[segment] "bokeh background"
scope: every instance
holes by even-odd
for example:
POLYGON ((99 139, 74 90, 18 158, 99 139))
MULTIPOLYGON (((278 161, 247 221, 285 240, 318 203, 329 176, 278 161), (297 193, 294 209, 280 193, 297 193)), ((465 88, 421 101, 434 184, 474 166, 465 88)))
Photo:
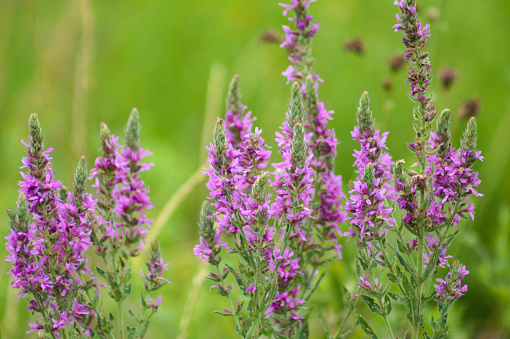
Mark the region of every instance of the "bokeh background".
MULTIPOLYGON (((99 150, 99 122, 106 122, 114 134, 121 135, 132 106, 140 109, 142 125, 142 146, 153 151, 154 168, 145 174, 155 207, 149 215, 156 220, 155 231, 162 244, 164 258, 171 263, 167 276, 173 283, 162 290, 163 304, 152 322, 148 338, 235 338, 233 321, 211 313, 226 307, 225 300, 209 290, 210 284, 202 279, 204 272, 191 251, 198 239, 196 225, 200 203, 205 197, 204 180, 197 172, 204 160, 204 145, 210 142, 212 123, 217 115, 223 115, 226 90, 232 75, 241 74, 243 101, 258 118, 257 123, 268 143, 275 147, 274 133, 284 118, 289 92, 281 73, 288 65, 286 52, 267 40, 278 39, 285 21, 277 1, 215 0, 126 0, 122 1, 102 0, 1 0, 0 8, 0 210, 14 206, 21 158, 25 151, 19 140, 26 139, 29 113, 38 112, 45 136, 45 145, 54 148, 54 167, 59 178, 69 186, 79 157, 84 154, 91 165, 99 150)), ((474 222, 463 222, 461 234, 448 251, 468 266, 468 294, 455 304, 450 316, 451 338, 503 338, 510 335, 510 193, 510 3, 506 0, 478 1, 418 0, 422 20, 432 25, 428 48, 435 75, 432 87, 437 109, 448 107, 453 111, 453 139, 456 146, 469 115, 477 115, 480 147, 486 160, 476 165, 482 181, 479 191, 486 195, 475 201, 477 214, 474 222), (446 90, 440 76, 446 69, 456 74, 456 80, 446 90)), ((311 12, 322 26, 313 44, 313 53, 317 58, 316 70, 325 81, 320 87, 320 97, 335 114, 332 123, 340 142, 335 171, 343 175, 344 183, 353 178, 351 131, 355 123, 354 111, 362 91, 368 90, 378 127, 390 131, 387 143, 393 156, 414 162, 404 145, 413 139, 412 122, 412 103, 408 100, 404 69, 392 72, 389 59, 401 52, 401 33, 393 33, 396 9, 391 0, 322 0, 311 5, 311 12)), ((315 310, 334 329, 342 315, 341 286, 353 287, 356 279, 351 262, 354 254, 353 243, 344 246, 346 260, 332 263, 315 299, 318 305, 315 310)), ((16 299, 17 293, 9 287, 8 263, 0 260, 0 317, 2 338, 22 338, 32 317, 26 310, 27 299, 16 299)), ((0 212, 0 233, 3 238, 8 232, 7 214, 0 212)), ((315 317, 312 321, 312 339, 324 336, 318 321, 315 317)), ((405 309, 397 307, 390 317, 394 323, 405 317, 405 309)), ((378 318, 372 321, 377 333, 385 334, 378 318)), ((135 292, 127 306, 134 308, 139 299, 135 292)), ((5 248, 0 247, 0 258, 7 255, 5 248)), ((364 337, 358 328, 352 337, 364 337)), ((106 303, 105 312, 113 311, 112 305, 106 303)), ((138 271, 142 264, 137 261, 133 264, 138 271)), ((135 285, 140 288, 140 279, 135 277, 135 285)))

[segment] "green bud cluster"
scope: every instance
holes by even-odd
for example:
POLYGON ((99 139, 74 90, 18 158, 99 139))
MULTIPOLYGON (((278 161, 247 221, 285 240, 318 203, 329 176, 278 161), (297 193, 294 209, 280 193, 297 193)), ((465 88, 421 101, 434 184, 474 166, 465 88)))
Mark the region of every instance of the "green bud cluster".
POLYGON ((225 153, 228 147, 228 142, 226 136, 224 125, 224 121, 220 118, 218 118, 215 124, 213 132, 213 144, 215 153, 219 156, 220 160, 220 166, 223 167, 226 163, 226 158, 225 153))
POLYGON ((406 171, 404 165, 405 165, 405 161, 403 160, 398 160, 394 168, 394 173, 396 177, 401 183, 405 183, 406 181, 406 171))
POLYGON ((469 121, 461 139, 461 146, 463 150, 474 151, 476 150, 476 143, 478 138, 477 133, 477 125, 476 121, 474 117, 472 117, 469 121))
POLYGON ((229 86, 228 94, 227 98, 226 103, 227 110, 230 110, 233 114, 240 113, 241 111, 242 104, 241 103, 241 99, 242 97, 240 89, 240 79, 239 75, 235 75, 232 80, 229 86))
POLYGON ((125 143, 128 148, 134 151, 138 151, 140 147, 140 132, 139 113, 137 109, 133 107, 125 129, 125 143))
POLYGON ((73 203, 76 207, 81 206, 83 193, 85 193, 86 189, 87 174, 88 174, 87 164, 86 160, 84 156, 82 156, 79 161, 74 178, 73 193, 73 203))
POLYGON ((474 164, 476 160, 475 156, 476 148, 476 143, 478 138, 477 131, 477 125, 476 121, 473 116, 469 121, 461 139, 461 148, 465 151, 471 151, 466 157, 466 167, 470 167, 474 164))
POLYGON ((291 148, 292 172, 297 168, 303 168, 308 154, 307 151, 307 146, 305 140, 305 135, 303 125, 300 123, 296 123, 294 129, 294 137, 292 141, 291 148))
POLYGON ((212 252, 211 254, 212 260, 211 265, 217 265, 221 259, 218 255, 222 248, 216 244, 216 231, 214 227, 214 218, 209 217, 213 214, 210 203, 211 202, 205 201, 202 204, 200 214, 198 226, 199 226, 199 234, 205 241, 212 252))
POLYGON ((31 174, 36 178, 41 179, 44 173, 44 169, 48 163, 42 153, 43 149, 43 142, 44 138, 40 124, 36 113, 30 115, 29 122, 29 132, 30 138, 29 142, 30 148, 30 152, 29 156, 32 162, 35 166, 30 169, 31 174))
POLYGON ((315 82, 311 77, 307 77, 306 80, 306 99, 305 103, 306 109, 307 112, 310 117, 316 117, 318 114, 317 99, 317 92, 315 86, 315 82))
POLYGON ((375 120, 372 115, 372 113, 369 108, 370 101, 369 100, 369 96, 367 91, 364 91, 360 99, 356 114, 358 125, 360 132, 365 131, 369 131, 372 136, 374 135, 375 131, 375 120))
POLYGON ((100 135, 101 145, 103 150, 108 149, 108 147, 106 143, 108 141, 110 137, 110 131, 108 127, 105 123, 101 123, 100 126, 100 135))
POLYGON ((439 139, 439 142, 443 144, 439 147, 438 153, 441 158, 445 158, 448 154, 450 150, 451 146, 450 139, 450 123, 451 113, 449 109, 444 109, 441 113, 438 120, 437 119, 436 133, 439 139))
POLYGON ((9 218, 9 224, 11 228, 18 232, 21 231, 26 232, 28 228, 29 219, 28 212, 28 208, 25 196, 23 193, 20 193, 18 197, 16 210, 15 211, 11 209, 7 209, 7 213, 9 218))
POLYGON ((368 163, 364 169, 363 172, 363 181, 366 182, 369 187, 373 187, 374 186, 374 182, 375 176, 373 165, 372 163, 368 163))
POLYGON ((291 97, 290 102, 288 106, 289 111, 288 112, 288 117, 287 121, 289 126, 291 130, 294 130, 294 126, 298 123, 303 123, 304 119, 304 108, 303 97, 300 86, 297 82, 294 82, 291 88, 291 97))
POLYGON ((255 181, 252 188, 251 195, 255 202, 260 205, 264 204, 266 200, 265 187, 267 183, 270 176, 270 172, 262 172, 255 181))

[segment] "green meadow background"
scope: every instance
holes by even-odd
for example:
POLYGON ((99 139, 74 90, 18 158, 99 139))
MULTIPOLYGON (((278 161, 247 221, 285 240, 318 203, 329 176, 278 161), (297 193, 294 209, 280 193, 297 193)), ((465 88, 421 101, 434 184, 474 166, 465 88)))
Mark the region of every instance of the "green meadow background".
MULTIPOLYGON (((29 114, 37 112, 46 138, 45 145, 54 148, 53 163, 59 179, 69 186, 79 157, 85 154, 91 167, 99 149, 99 124, 104 121, 116 135, 121 135, 131 109, 136 106, 141 114, 142 146, 154 152, 151 160, 156 166, 145 174, 155 208, 148 214, 155 220, 154 233, 162 244, 164 258, 171 263, 166 276, 173 283, 161 290, 163 302, 151 325, 148 338, 236 338, 233 320, 211 313, 227 306, 224 299, 209 290, 210 284, 202 279, 207 270, 198 265, 191 249, 198 241, 196 224, 200 205, 206 195, 203 177, 197 172, 204 162, 204 146, 210 142, 214 117, 224 113, 224 99, 229 81, 235 73, 241 76, 243 101, 258 118, 257 123, 270 146, 275 146, 274 134, 283 120, 290 88, 280 74, 288 65, 286 54, 278 45, 261 42, 260 36, 269 29, 280 33, 282 24, 286 24, 276 0, 186 0, 100 0, 0 0, 0 210, 14 206, 21 162, 26 150, 19 141, 27 138, 29 114)), ((485 196, 476 200, 476 219, 459 225, 462 231, 448 252, 465 263, 470 272, 466 279, 470 291, 454 305, 450 318, 451 338, 504 338, 510 335, 510 162, 510 2, 506 0, 476 1, 418 0, 422 21, 432 23, 428 48, 436 77, 431 85, 438 110, 448 107, 453 111, 453 141, 456 146, 467 120, 461 116, 463 104, 472 99, 478 102, 479 146, 486 160, 476 165, 482 181, 479 189, 485 196), (445 67, 454 68, 459 76, 448 91, 441 86, 439 74, 445 67), (426 18, 431 9, 439 12, 441 18, 434 22, 426 18)), ((316 70, 325 81, 320 87, 320 97, 335 113, 332 125, 340 142, 335 168, 346 183, 353 178, 353 143, 350 133, 355 124, 355 111, 361 92, 369 90, 371 107, 379 128, 390 131, 387 143, 394 158, 415 162, 404 144, 413 140, 412 103, 408 100, 404 69, 396 73, 390 71, 388 60, 402 49, 400 33, 393 33, 396 9, 391 0, 321 0, 311 5, 311 12, 322 26, 313 42, 313 53, 317 58, 316 70), (364 53, 359 55, 345 51, 344 43, 355 38, 364 41, 364 53), (383 81, 392 83, 392 90, 383 89, 383 81)), ((336 329, 342 316, 342 285, 354 288, 356 281, 352 261, 355 249, 351 241, 344 246, 344 260, 337 260, 328 268, 326 277, 315 297, 315 314, 321 314, 331 328, 336 329)), ((2 260, 0 264, 0 321, 2 338, 23 338, 33 317, 26 311, 28 302, 10 288, 9 263, 2 260)), ((133 262, 135 271, 135 292, 127 303, 127 308, 138 307, 141 261, 133 262)), ((405 307, 395 306, 390 321, 405 324, 405 307)), ((325 337, 315 316, 312 321, 311 338, 325 337)), ((7 214, 0 212, 0 233, 3 238, 8 232, 7 214)), ((369 321, 382 339, 385 335, 382 322, 376 318, 369 321)), ((103 311, 115 313, 113 305, 106 303, 103 311)), ((1 245, 0 258, 6 258, 7 251, 1 245)), ((358 328, 351 337, 365 337, 358 328)), ((370 317, 365 306, 360 306, 360 312, 370 317)))

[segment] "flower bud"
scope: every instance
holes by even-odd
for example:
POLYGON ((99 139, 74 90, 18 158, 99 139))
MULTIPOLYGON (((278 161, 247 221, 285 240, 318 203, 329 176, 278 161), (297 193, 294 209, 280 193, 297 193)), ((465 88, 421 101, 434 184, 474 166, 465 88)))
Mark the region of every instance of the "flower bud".
POLYGON ((375 186, 374 185, 374 175, 375 177, 373 165, 372 163, 368 163, 366 167, 364 168, 363 173, 363 181, 366 182, 369 187, 375 186))
POLYGON ((305 140, 303 125, 301 123, 297 123, 294 128, 294 137, 292 141, 291 147, 292 171, 296 168, 303 168, 306 160, 307 154, 307 146, 305 140))
POLYGON ((139 113, 137 109, 133 107, 125 129, 125 143, 128 148, 134 151, 138 151, 140 147, 140 132, 139 113))
POLYGON ((315 87, 315 83, 316 83, 311 77, 307 77, 306 80, 306 110, 308 114, 312 117, 314 117, 318 115, 317 99, 317 92, 315 87))
POLYGON ((88 171, 87 168, 87 164, 86 160, 84 156, 82 156, 79 161, 74 178, 73 193, 73 204, 77 207, 81 205, 82 201, 82 196, 86 189, 86 184, 88 171))
POLYGON ((437 127, 436 132, 438 137, 441 144, 438 151, 440 157, 445 158, 448 154, 450 150, 451 146, 450 141, 450 123, 451 113, 449 109, 444 109, 441 113, 437 122, 437 127))
POLYGON ((369 96, 367 91, 364 91, 360 99, 356 114, 357 117, 358 127, 360 130, 360 132, 369 131, 370 135, 374 135, 375 131, 375 120, 372 116, 372 112, 369 109, 369 96))
POLYGON ((240 79, 239 75, 235 75, 232 80, 229 86, 228 95, 226 102, 227 111, 228 110, 235 114, 241 113, 242 110, 241 106, 241 100, 242 96, 240 90, 240 79))
POLYGON ((297 82, 294 82, 291 89, 291 97, 290 102, 288 106, 289 111, 288 114, 288 121, 289 127, 293 130, 296 123, 303 123, 304 117, 304 110, 303 97, 300 86, 297 82))

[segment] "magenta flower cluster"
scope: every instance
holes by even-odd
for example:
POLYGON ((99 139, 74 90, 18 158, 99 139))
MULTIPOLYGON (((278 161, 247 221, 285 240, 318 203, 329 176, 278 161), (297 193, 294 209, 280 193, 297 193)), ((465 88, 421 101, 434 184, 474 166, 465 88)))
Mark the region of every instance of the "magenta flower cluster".
MULTIPOLYGON (((312 70, 314 60, 310 56, 310 43, 319 26, 307 12, 310 3, 315 1, 294 0, 289 4, 280 4, 284 9, 284 17, 292 12, 296 15, 288 19, 295 23, 295 30, 283 25, 286 38, 282 46, 289 51, 292 64, 283 74, 292 85, 291 98, 285 120, 276 135, 281 161, 273 164, 274 172, 264 172, 271 154, 257 128, 252 132, 254 117, 240 101, 239 77, 235 76, 230 86, 225 121, 218 120, 207 160, 210 166, 202 172, 209 177, 207 185, 211 210, 207 201, 202 207, 200 226, 200 244, 193 249, 199 260, 203 259, 217 268, 217 273, 211 273, 208 278, 218 283, 218 293, 230 298, 231 287, 224 283, 225 272, 233 274, 240 288, 258 307, 252 314, 265 313, 264 318, 273 322, 266 327, 275 329, 280 335, 294 335, 303 325, 299 310, 305 308, 305 296, 312 293, 312 283, 317 277, 319 266, 324 265, 322 259, 329 250, 336 251, 341 259, 341 245, 337 243, 340 233, 339 224, 345 222, 341 176, 333 174, 338 141, 333 129, 327 128, 334 112, 326 109, 324 104, 318 100, 318 81, 323 81, 312 70), (222 247, 239 255, 239 272, 230 266, 223 273, 220 269, 222 247), (274 190, 273 198, 264 192, 266 183, 274 190), (245 266, 251 267, 255 276, 246 275, 245 266)), ((243 320, 236 317, 237 332, 243 335, 243 320)), ((230 308, 228 314, 238 314, 236 310, 230 308)))
MULTIPOLYGON (((18 227, 11 227, 6 246, 10 254, 7 260, 12 262, 13 267, 9 272, 13 279, 11 286, 20 290, 20 298, 30 295, 28 311, 42 313, 45 309, 50 310, 51 332, 58 338, 60 329, 75 324, 79 332, 85 335, 91 334, 87 324, 97 315, 89 303, 84 303, 80 297, 85 293, 85 287, 94 288, 99 293, 98 286, 105 286, 95 282, 95 277, 87 277, 93 273, 87 267, 87 260, 84 254, 92 243, 90 235, 96 200, 89 194, 77 189, 73 192, 64 192, 60 181, 56 180, 51 164, 50 149, 45 150, 42 143, 42 135, 35 116, 31 116, 31 128, 33 132, 29 138, 29 144, 23 143, 28 149, 28 156, 23 158, 23 168, 28 169, 21 173, 23 180, 19 182, 20 190, 20 198, 18 202, 18 227), (65 310, 60 307, 71 300, 70 307, 65 310), (27 208, 23 217, 23 207, 27 208)), ((34 329, 42 329, 39 317, 35 324, 29 324, 34 329)))
MULTIPOLYGON (((100 287, 109 289, 110 295, 116 299, 126 298, 131 286, 122 293, 116 280, 128 281, 131 275, 129 263, 125 259, 115 259, 115 254, 120 251, 135 257, 141 251, 146 229, 151 221, 146 218, 145 211, 152 207, 148 194, 149 190, 141 179, 140 172, 147 170, 152 164, 141 163, 141 159, 152 153, 139 148, 138 115, 135 109, 131 116, 127 132, 127 148, 119 152, 118 138, 110 134, 106 126, 101 127, 102 155, 96 159, 95 167, 89 175, 85 159, 81 158, 77 168, 72 190, 68 191, 56 178, 51 164, 50 149, 44 149, 42 132, 36 114, 31 115, 29 125, 30 129, 29 144, 23 143, 28 149, 28 156, 23 158, 22 175, 23 180, 19 182, 20 194, 16 211, 7 211, 12 223, 6 246, 10 254, 7 260, 12 262, 13 268, 8 272, 13 276, 12 286, 20 291, 20 297, 30 296, 28 310, 41 315, 32 326, 32 331, 42 330, 52 337, 59 338, 64 333, 80 336, 111 336, 111 321, 104 318, 100 310, 100 287), (104 260, 107 272, 97 268, 98 274, 106 280, 107 285, 100 283, 89 267, 85 254, 91 245, 104 260), (96 200, 86 190, 87 179, 95 179, 94 185, 101 200, 96 200), (112 267, 124 266, 125 270, 113 272, 112 267)), ((151 252, 151 257, 147 266, 149 272, 142 275, 147 282, 145 287, 148 293, 160 288, 168 281, 161 274, 168 264, 163 264, 158 244, 151 252)), ((147 304, 156 311, 159 302, 150 303, 152 299, 147 295, 147 304)))

